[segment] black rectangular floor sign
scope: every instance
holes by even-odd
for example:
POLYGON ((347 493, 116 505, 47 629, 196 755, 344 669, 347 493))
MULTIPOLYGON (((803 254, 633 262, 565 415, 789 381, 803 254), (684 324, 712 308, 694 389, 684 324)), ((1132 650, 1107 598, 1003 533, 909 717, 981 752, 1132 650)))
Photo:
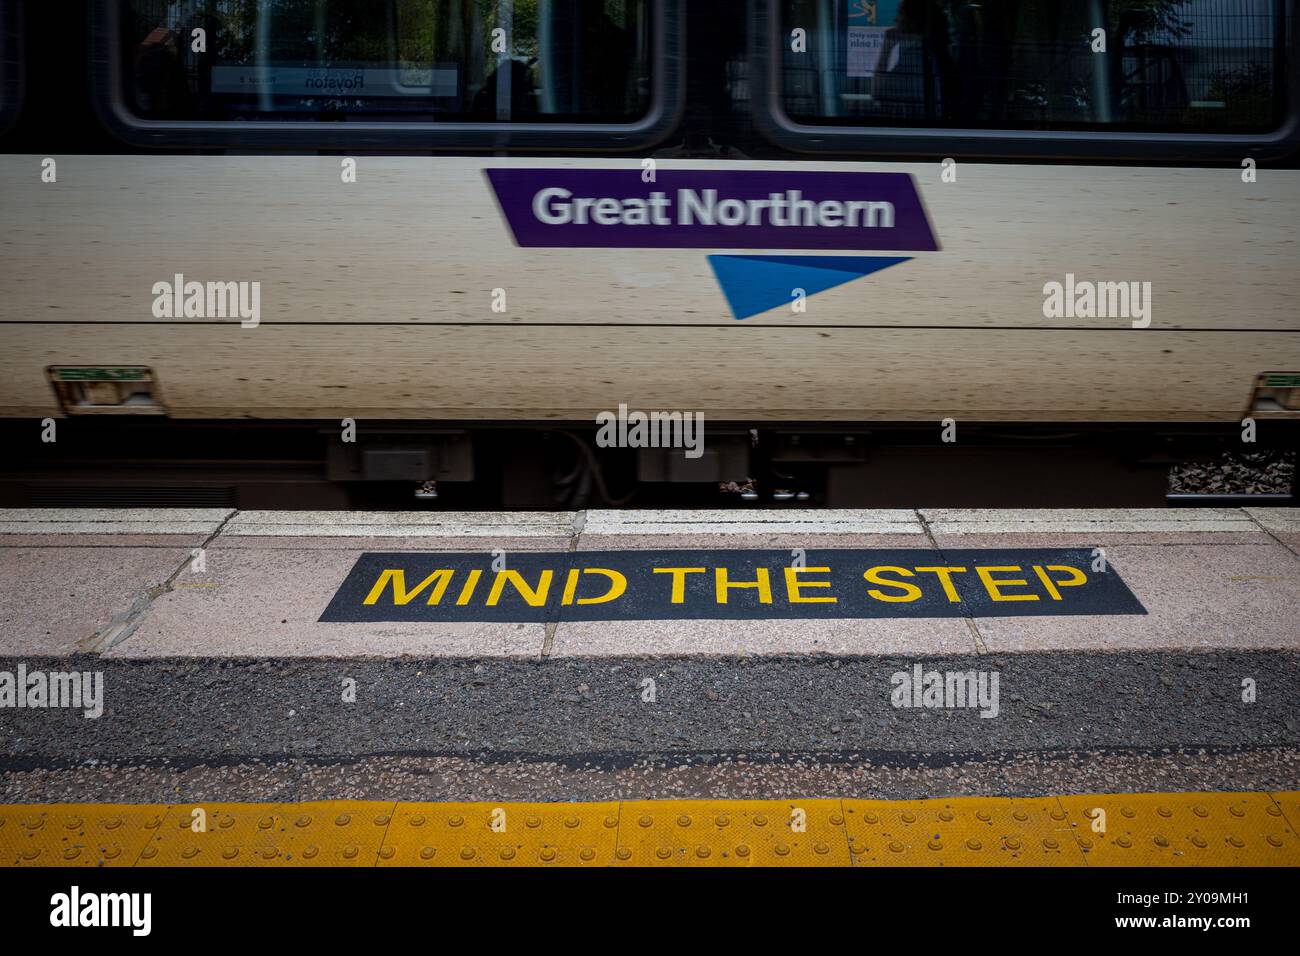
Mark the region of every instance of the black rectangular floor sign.
POLYGON ((1128 615, 1148 613, 1098 548, 944 550, 910 549, 735 550, 706 549, 590 551, 586 552, 362 553, 319 620, 326 622, 518 622, 717 619, 941 618, 1058 615, 1128 615))

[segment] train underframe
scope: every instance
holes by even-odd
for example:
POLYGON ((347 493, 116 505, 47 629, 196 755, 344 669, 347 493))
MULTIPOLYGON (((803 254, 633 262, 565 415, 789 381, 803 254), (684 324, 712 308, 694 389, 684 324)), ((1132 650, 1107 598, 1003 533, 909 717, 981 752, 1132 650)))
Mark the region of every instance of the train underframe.
POLYGON ((0 423, 0 438, 10 453, 0 468, 0 507, 235 507, 247 509, 473 509, 566 510, 587 508, 938 507, 1149 507, 1216 504, 1297 504, 1295 468, 1285 484, 1262 493, 1181 493, 1171 488, 1169 469, 1234 453, 1250 457, 1266 451, 1292 461, 1300 444, 1300 421, 1261 420, 1248 443, 1239 424, 1124 424, 892 423, 711 423, 701 447, 690 456, 680 447, 608 447, 593 423, 481 423, 361 422, 351 435, 336 422, 179 420, 143 418, 59 419, 54 441, 46 441, 42 421, 10 420, 0 423))

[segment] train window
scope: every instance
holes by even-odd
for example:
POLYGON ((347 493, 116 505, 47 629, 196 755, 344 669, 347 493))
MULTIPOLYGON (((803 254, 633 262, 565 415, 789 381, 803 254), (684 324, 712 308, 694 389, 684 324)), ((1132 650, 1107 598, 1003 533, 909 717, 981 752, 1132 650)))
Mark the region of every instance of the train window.
POLYGON ((1268 0, 943 0, 779 0, 784 48, 780 58, 779 99, 785 115, 797 123, 826 126, 1057 130, 1098 129, 1161 132, 1240 133, 1269 131, 1282 123, 1285 104, 1285 3, 1268 0), (804 53, 792 38, 803 29, 804 53))
POLYGON ((652 0, 206 0, 123 0, 118 35, 123 102, 135 117, 150 121, 294 121, 510 124, 630 124, 646 116, 652 102, 652 0))

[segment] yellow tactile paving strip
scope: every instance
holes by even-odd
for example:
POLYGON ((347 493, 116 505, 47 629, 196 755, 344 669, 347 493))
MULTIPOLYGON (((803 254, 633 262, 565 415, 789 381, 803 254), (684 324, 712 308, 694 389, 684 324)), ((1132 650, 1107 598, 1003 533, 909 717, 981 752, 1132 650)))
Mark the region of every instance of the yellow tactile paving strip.
POLYGON ((97 804, 0 805, 0 866, 1010 866, 1300 866, 1300 792, 1244 793, 1114 794, 1024 798, 946 798, 916 801, 821 799, 770 801, 683 800, 588 803, 428 803, 333 801, 312 803, 129 805, 97 804))

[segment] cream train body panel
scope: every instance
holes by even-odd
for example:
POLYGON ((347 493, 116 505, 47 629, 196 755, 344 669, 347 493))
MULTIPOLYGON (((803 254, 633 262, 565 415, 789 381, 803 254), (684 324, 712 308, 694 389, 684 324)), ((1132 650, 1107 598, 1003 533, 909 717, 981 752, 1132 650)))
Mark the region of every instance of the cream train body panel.
POLYGON ((357 183, 341 183, 341 157, 58 156, 58 183, 40 182, 41 156, 0 156, 0 235, 5 236, 0 296, 0 416, 42 416, 60 413, 45 371, 51 365, 150 366, 168 415, 178 418, 405 418, 425 420, 583 420, 615 406, 702 411, 712 419, 865 422, 951 418, 1015 421, 1232 421, 1246 413, 1259 372, 1300 370, 1300 171, 1259 170, 1256 183, 1243 183, 1240 170, 958 163, 956 182, 942 183, 940 164, 661 161, 660 169, 780 170, 797 179, 805 171, 903 171, 914 177, 941 248, 900 264, 807 298, 803 314, 786 307, 735 321, 706 259, 728 249, 522 248, 516 246, 482 170, 493 166, 622 168, 639 178, 640 159, 357 157, 357 183), (153 287, 179 273, 187 280, 261 282, 260 323, 153 317, 153 287), (1126 317, 1044 318, 1044 283, 1077 281, 1151 283, 1151 327, 1137 330, 1126 317), (505 290, 506 312, 491 311, 495 289, 505 290))

